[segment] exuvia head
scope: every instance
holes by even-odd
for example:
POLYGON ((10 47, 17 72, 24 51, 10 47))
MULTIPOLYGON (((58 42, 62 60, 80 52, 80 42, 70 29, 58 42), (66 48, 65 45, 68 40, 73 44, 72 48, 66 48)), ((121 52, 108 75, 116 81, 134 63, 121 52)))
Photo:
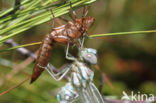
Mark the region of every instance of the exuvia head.
POLYGON ((79 55, 80 59, 83 60, 88 63, 93 64, 97 64, 97 51, 95 49, 89 48, 84 48, 80 50, 79 55))
POLYGON ((81 32, 85 32, 93 25, 95 20, 94 17, 82 17, 84 18, 76 19, 75 21, 77 25, 78 23, 78 28, 80 28, 81 32))
POLYGON ((84 17, 86 18, 82 18, 83 27, 86 31, 92 26, 95 21, 96 20, 92 17, 84 17))

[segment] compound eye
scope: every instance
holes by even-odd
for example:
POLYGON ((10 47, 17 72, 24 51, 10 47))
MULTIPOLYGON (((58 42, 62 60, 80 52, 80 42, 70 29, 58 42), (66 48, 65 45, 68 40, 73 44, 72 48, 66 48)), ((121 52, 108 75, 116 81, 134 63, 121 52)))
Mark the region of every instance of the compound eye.
POLYGON ((97 63, 97 59, 96 55, 95 55, 91 53, 86 53, 86 55, 84 57, 85 61, 86 61, 92 64, 96 64, 97 63))

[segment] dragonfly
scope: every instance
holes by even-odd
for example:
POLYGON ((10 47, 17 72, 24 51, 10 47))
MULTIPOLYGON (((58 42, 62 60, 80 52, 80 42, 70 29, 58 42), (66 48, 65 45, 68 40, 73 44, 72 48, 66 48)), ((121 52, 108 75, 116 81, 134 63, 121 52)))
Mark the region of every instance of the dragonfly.
MULTIPOLYGON (((86 35, 88 30, 93 24, 95 20, 94 17, 86 17, 88 10, 86 10, 86 7, 84 7, 83 12, 83 14, 81 18, 76 18, 76 13, 73 9, 72 12, 73 13, 69 13, 69 17, 71 18, 73 22, 69 21, 68 20, 64 18, 59 18, 61 19, 67 23, 67 24, 59 26, 60 27, 54 28, 55 22, 55 16, 51 9, 51 11, 53 18, 52 31, 49 35, 48 33, 45 38, 44 38, 40 47, 36 62, 34 67, 30 83, 33 83, 41 74, 44 70, 44 69, 47 65, 51 56, 52 50, 55 43, 59 43, 69 45, 74 45, 78 40, 81 46, 83 45, 84 38, 86 35)), ((69 59, 71 59, 70 58, 66 49, 66 58, 69 59)), ((72 10, 72 6, 71 1, 70 4, 72 10)))
POLYGON ((79 54, 78 58, 76 58, 72 56, 70 57, 72 58, 68 59, 73 61, 73 63, 69 65, 60 71, 61 72, 55 73, 53 70, 53 66, 49 63, 47 67, 45 67, 45 68, 52 77, 53 78, 57 81, 59 81, 66 75, 70 75, 68 81, 65 86, 60 89, 62 90, 58 92, 57 99, 59 103, 74 103, 72 102, 81 103, 105 103, 102 96, 96 87, 93 82, 94 73, 92 68, 90 68, 90 65, 93 64, 97 64, 97 52, 95 49, 89 48, 81 48, 78 54, 79 54))

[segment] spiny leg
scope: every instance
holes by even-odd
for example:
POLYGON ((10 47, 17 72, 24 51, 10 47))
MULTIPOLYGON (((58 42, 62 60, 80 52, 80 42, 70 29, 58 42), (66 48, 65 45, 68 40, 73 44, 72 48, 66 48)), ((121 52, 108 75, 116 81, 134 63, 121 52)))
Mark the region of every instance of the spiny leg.
POLYGON ((67 48, 66 48, 66 59, 75 61, 77 59, 69 54, 69 43, 67 44, 67 48), (70 55, 70 56, 69 56, 70 55))
POLYGON ((62 24, 63 26, 62 20, 63 21, 67 23, 70 21, 65 18, 60 16, 61 17, 56 18, 55 20, 57 24, 61 26, 62 24), (60 21, 61 19, 62 21, 60 21), (60 19, 60 20, 59 21, 59 19, 60 19))
POLYGON ((83 35, 82 40, 80 46, 81 44, 81 48, 83 48, 85 37, 83 35))
POLYGON ((48 71, 49 74, 52 76, 52 78, 54 78, 56 81, 60 81, 68 72, 70 70, 71 66, 66 66, 65 68, 61 70, 60 72, 57 73, 54 73, 53 68, 55 67, 49 63, 48 64, 46 67, 44 67, 39 64, 37 64, 40 68, 45 69, 48 71), (61 75, 58 79, 57 76, 61 75), (61 74, 62 74, 62 75, 61 74))
MULTIPOLYGON (((76 47, 79 48, 80 46, 80 45, 79 41, 76 41, 72 46, 72 48, 76 47)), ((78 40, 79 40, 79 39, 78 38, 78 40)))
POLYGON ((82 49, 84 44, 85 37, 84 36, 80 38, 79 37, 78 41, 80 45, 80 49, 82 49))
POLYGON ((76 12, 73 10, 72 3, 73 2, 69 1, 70 3, 70 11, 72 11, 72 15, 69 11, 69 17, 74 21, 75 21, 77 13, 76 15, 76 12), (74 15, 74 16, 73 17, 73 15, 74 15))
POLYGON ((86 10, 86 6, 84 6, 83 9, 82 22, 83 24, 84 20, 84 19, 88 13, 88 10, 86 10))
POLYGON ((52 8, 50 8, 51 13, 53 17, 52 20, 52 28, 54 28, 55 24, 55 18, 54 14, 52 10, 52 8))
POLYGON ((66 65, 65 67, 62 67, 58 70, 61 70, 57 73, 56 73, 52 70, 55 68, 52 64, 48 63, 46 70, 47 68, 54 76, 58 76, 64 73, 66 70, 65 68, 70 68, 70 65, 66 65))
POLYGON ((60 18, 56 18, 55 21, 56 24, 57 22, 58 26, 62 26, 63 25, 61 21, 58 19, 60 18))
POLYGON ((63 17, 60 17, 58 18, 67 23, 70 21, 68 20, 63 17))
MULTIPOLYGON (((52 28, 54 28, 55 24, 55 16, 51 8, 50 10, 53 17, 52 28)), ((57 17, 60 19, 64 21, 65 22, 67 22, 70 21, 62 17, 57 17)), ((64 25, 62 23, 57 20, 59 19, 56 19, 58 24, 60 25, 64 25)))
POLYGON ((88 10, 85 9, 87 9, 85 5, 83 8, 83 13, 82 18, 86 17, 87 13, 88 15, 88 10))
POLYGON ((53 66, 50 64, 47 65, 47 67, 45 68, 48 72, 56 81, 60 81, 68 73, 71 67, 71 66, 67 66, 67 67, 65 67, 65 68, 59 72, 55 74, 53 71, 53 69, 52 70, 53 66), (60 77, 57 78, 57 76, 61 75, 60 77), (62 75, 61 74, 62 74, 62 75))
POLYGON ((72 11, 72 13, 76 19, 76 15, 77 15, 75 11, 74 11, 72 6, 72 2, 70 0, 70 7, 72 11))
MULTIPOLYGON (((58 20, 60 19, 55 18, 55 16, 53 12, 52 8, 50 8, 51 13, 53 17, 52 20, 52 30, 55 26, 55 21, 58 25, 62 26, 60 25, 64 25, 58 20)), ((65 18, 64 21, 66 20, 67 21, 65 18)), ((63 17, 58 17, 61 18, 63 17)))
POLYGON ((69 13, 69 17, 74 21, 75 21, 75 18, 71 15, 73 14, 69 13))

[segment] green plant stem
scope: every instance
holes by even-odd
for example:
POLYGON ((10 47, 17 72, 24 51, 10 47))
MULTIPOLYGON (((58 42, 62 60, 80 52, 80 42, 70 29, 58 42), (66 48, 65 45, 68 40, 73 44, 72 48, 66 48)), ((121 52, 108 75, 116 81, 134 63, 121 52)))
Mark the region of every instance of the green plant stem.
POLYGON ((101 37, 108 36, 121 35, 134 34, 139 34, 152 33, 156 32, 156 30, 150 30, 146 31, 136 31, 128 32, 124 32, 112 33, 98 34, 88 36, 92 38, 95 37, 101 37))
POLYGON ((37 42, 33 43, 27 44, 16 46, 14 47, 1 50, 0 51, 1 52, 12 50, 24 47, 32 46, 41 44, 43 42, 37 42))
MULTIPOLYGON (((2 26, 2 30, 0 32, 1 36, 2 35, 6 34, 1 38, 0 39, 0 44, 1 44, 6 41, 6 40, 11 38, 15 36, 20 34, 20 33, 29 29, 35 26, 43 23, 49 21, 52 17, 51 18, 51 13, 46 11, 44 8, 43 8, 41 13, 39 16, 39 14, 32 18, 28 18, 30 17, 35 13, 30 14, 27 14, 23 16, 20 17, 22 18, 17 18, 20 20, 16 20, 15 23, 16 24, 9 25, 8 27, 5 26, 9 24, 7 24, 2 26), (22 22, 19 21, 23 20, 22 21, 22 22), (5 27, 7 28, 3 28, 3 27, 5 27), (9 35, 6 35, 7 33, 9 35), (44 9, 45 11, 43 11, 44 9)), ((70 4, 69 3, 65 3, 67 4, 64 4, 54 9, 53 11, 55 15, 55 17, 61 16, 62 15, 68 13, 70 8, 70 4)), ((77 7, 90 3, 97 1, 95 0, 84 0, 80 1, 78 0, 74 0, 72 5, 73 7, 77 6, 77 7)), ((22 11, 19 11, 19 15, 15 15, 18 17, 22 11)), ((32 8, 35 6, 31 7, 32 8)), ((4 22, 3 19, 2 21, 4 22)), ((34 11, 36 11, 35 9, 34 11)))
MULTIPOLYGON (((125 32, 111 33, 100 34, 90 35, 89 37, 93 38, 96 37, 100 37, 108 36, 112 36, 116 35, 114 36, 120 35, 133 34, 140 34, 151 33, 156 32, 156 30, 150 30, 146 31, 139 31, 125 32)), ((32 46, 41 44, 41 42, 36 42, 34 43, 26 44, 14 47, 1 50, 0 51, 1 52, 5 51, 12 50, 19 48, 24 47, 32 46)))

